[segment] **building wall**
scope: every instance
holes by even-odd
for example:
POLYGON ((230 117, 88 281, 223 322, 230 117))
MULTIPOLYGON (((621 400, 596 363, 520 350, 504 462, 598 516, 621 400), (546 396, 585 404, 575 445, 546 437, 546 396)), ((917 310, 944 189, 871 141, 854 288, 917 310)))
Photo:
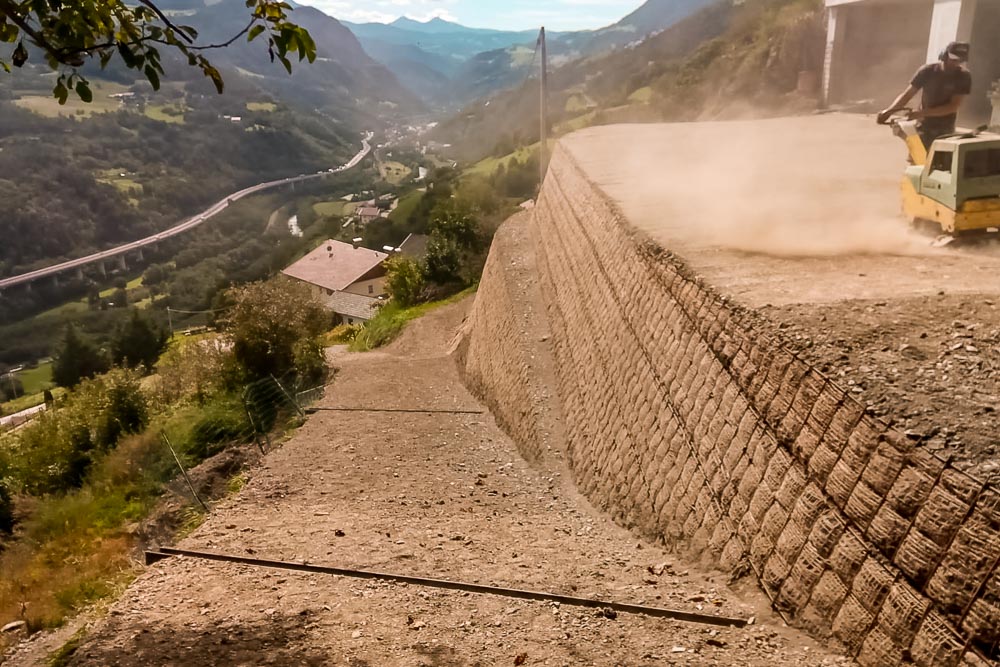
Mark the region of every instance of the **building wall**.
POLYGON ((349 293, 362 295, 370 297, 376 297, 386 293, 386 278, 384 276, 376 278, 359 281, 347 287, 344 291, 349 293))
MULTIPOLYGON (((666 543, 711 554, 723 568, 736 570, 749 566, 775 604, 790 621, 841 640, 862 667, 893 667, 908 659, 924 667, 975 664, 973 652, 990 649, 1000 637, 1000 491, 910 444, 839 386, 754 325, 753 319, 692 277, 680 261, 630 228, 607 198, 588 181, 563 148, 557 146, 534 216, 539 287, 546 299, 558 394, 565 417, 567 463, 581 492, 623 526, 666 543)), ((459 358, 471 387, 484 398, 529 457, 538 454, 537 415, 524 405, 534 383, 521 319, 543 314, 520 312, 505 285, 508 260, 490 255, 459 358)))
POLYGON ((829 75, 828 100, 831 105, 870 99, 879 107, 888 105, 907 85, 918 68, 927 62, 926 54, 934 0, 908 0, 904 2, 862 2, 840 5, 830 9, 836 13, 836 29, 843 33, 829 38, 834 40, 828 59, 829 75))

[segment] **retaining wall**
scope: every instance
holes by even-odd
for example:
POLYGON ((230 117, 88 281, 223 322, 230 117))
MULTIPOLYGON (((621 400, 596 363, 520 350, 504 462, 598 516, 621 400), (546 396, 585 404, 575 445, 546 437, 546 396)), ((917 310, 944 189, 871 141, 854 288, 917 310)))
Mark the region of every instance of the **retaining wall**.
MULTIPOLYGON (((796 624, 840 639, 860 664, 882 667, 912 662, 928 666, 984 663, 1000 638, 1000 492, 918 449, 866 411, 850 394, 753 326, 753 319, 689 275, 680 261, 632 229, 609 200, 591 183, 561 146, 556 151, 533 217, 540 286, 546 302, 566 431, 568 463, 582 492, 622 524, 666 542, 705 550, 729 570, 752 569, 777 608, 796 624)), ((537 455, 536 423, 523 401, 535 382, 526 364, 501 256, 490 256, 460 358, 466 377, 529 456, 537 455)))

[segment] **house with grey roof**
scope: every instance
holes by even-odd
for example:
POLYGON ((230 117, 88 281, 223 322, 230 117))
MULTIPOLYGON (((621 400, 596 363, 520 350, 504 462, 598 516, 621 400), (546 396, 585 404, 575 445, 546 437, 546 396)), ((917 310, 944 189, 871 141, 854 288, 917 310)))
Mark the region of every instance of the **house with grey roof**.
POLYGON ((340 316, 344 323, 351 324, 370 320, 386 297, 386 271, 384 263, 389 254, 330 239, 321 244, 311 252, 282 271, 285 277, 304 283, 328 309, 340 316))

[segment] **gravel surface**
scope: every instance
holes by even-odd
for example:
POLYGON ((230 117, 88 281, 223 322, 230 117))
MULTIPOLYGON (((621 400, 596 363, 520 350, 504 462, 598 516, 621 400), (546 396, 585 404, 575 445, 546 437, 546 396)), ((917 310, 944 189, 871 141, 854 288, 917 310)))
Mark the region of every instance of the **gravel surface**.
MULTIPOLYGON (((720 628, 622 613, 601 615, 592 610, 492 596, 175 558, 149 568, 100 622, 92 623, 72 665, 735 665, 834 665, 848 662, 773 617, 762 594, 744 580, 733 589, 722 574, 702 570, 655 545, 640 541, 596 512, 574 490, 559 467, 530 467, 488 414, 321 411, 279 449, 268 455, 240 494, 218 508, 180 547, 507 586, 755 619, 746 629, 720 628)), ((400 342, 384 353, 331 355, 341 371, 321 407, 483 410, 461 384, 445 348, 469 305, 466 301, 414 322, 400 342)))
POLYGON ((825 305, 797 304, 764 308, 760 311, 781 331, 803 358, 840 381, 870 407, 874 413, 891 421, 917 444, 945 457, 953 457, 957 466, 984 477, 1000 473, 1000 421, 997 414, 1000 403, 1000 300, 985 296, 942 294, 933 296, 877 301, 846 301, 825 305))

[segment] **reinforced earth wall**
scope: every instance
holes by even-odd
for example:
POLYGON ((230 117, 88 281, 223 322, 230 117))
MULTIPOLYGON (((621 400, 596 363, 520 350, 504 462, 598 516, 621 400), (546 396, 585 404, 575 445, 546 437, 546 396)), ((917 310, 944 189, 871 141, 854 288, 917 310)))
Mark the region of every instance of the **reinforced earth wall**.
MULTIPOLYGON (((540 287, 546 301, 566 432, 567 460, 582 492, 622 524, 666 542, 705 550, 730 571, 751 568, 777 607, 793 622, 840 639, 861 664, 882 667, 912 662, 930 667, 981 662, 1000 639, 1000 491, 919 450, 870 414, 850 394, 753 326, 753 319, 687 274, 681 262, 634 231, 561 147, 556 150, 533 218, 540 287)), ((530 457, 537 454, 536 421, 523 399, 534 391, 501 256, 490 256, 460 358, 466 376, 530 457)))

